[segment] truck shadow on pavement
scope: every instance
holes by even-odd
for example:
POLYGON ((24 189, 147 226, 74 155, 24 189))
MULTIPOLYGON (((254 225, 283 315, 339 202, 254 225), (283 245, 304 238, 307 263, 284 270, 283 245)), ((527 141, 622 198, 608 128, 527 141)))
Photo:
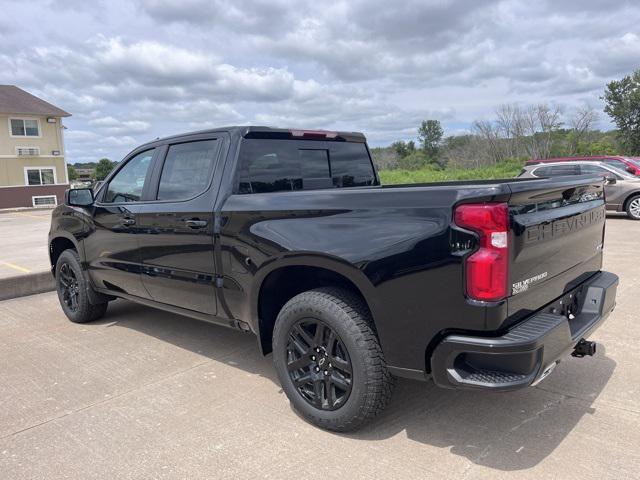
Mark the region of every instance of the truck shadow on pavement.
MULTIPOLYGON (((581 359, 569 358, 560 363, 553 373, 538 386, 515 392, 501 393, 446 390, 437 387, 431 382, 419 382, 399 380, 391 403, 379 417, 360 430, 343 436, 354 440, 379 441, 398 435, 405 435, 409 440, 440 448, 464 457, 475 464, 506 471, 522 470, 535 466, 553 452, 581 420, 597 410, 592 405, 609 380, 616 366, 602 345, 598 345, 598 351, 595 357, 581 359)), ((252 374, 267 378, 274 383, 274 389, 282 392, 270 357, 262 357, 258 350, 257 339, 252 335, 122 301, 111 304, 104 320, 87 325, 110 325, 131 329, 252 374)))
POLYGON ((447 390, 436 387, 433 383, 399 381, 389 408, 374 423, 352 436, 356 438, 371 440, 382 439, 405 431, 408 439, 441 448, 466 458, 476 464, 507 471, 527 469, 535 466, 552 453, 583 418, 594 413, 596 409, 592 404, 603 389, 614 371, 616 364, 601 348, 596 357, 579 360, 572 357, 560 363, 554 373, 537 386, 514 392, 503 393, 447 390))

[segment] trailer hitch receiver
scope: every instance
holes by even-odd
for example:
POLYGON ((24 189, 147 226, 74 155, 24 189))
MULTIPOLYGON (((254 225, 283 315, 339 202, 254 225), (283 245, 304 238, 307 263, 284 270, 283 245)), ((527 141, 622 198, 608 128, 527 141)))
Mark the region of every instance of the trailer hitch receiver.
POLYGON ((596 343, 592 341, 588 341, 583 338, 578 343, 575 347, 573 353, 572 351, 572 356, 576 357, 581 358, 585 356, 593 356, 596 352, 596 343))

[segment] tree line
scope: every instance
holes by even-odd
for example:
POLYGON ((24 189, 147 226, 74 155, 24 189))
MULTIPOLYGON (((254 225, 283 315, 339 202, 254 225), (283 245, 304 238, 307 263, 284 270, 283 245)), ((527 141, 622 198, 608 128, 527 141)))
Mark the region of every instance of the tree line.
POLYGON ((441 168, 448 166, 467 168, 494 165, 509 159, 519 160, 568 156, 625 154, 630 155, 640 155, 640 69, 633 74, 607 84, 602 98, 605 103, 604 112, 609 115, 617 128, 611 131, 604 132, 594 128, 599 119, 599 114, 594 107, 586 104, 568 111, 559 105, 544 103, 530 105, 504 104, 497 107, 492 120, 477 120, 473 122, 470 133, 462 135, 444 136, 443 128, 437 119, 424 120, 418 128, 417 141, 396 141, 388 147, 372 148, 374 160, 379 169, 417 169, 426 167, 441 168))
POLYGON ((69 164, 67 165, 68 177, 69 181, 74 181, 78 179, 77 169, 89 169, 93 170, 92 181, 103 181, 106 177, 117 164, 119 162, 114 162, 107 158, 103 158, 96 162, 92 162, 69 164))

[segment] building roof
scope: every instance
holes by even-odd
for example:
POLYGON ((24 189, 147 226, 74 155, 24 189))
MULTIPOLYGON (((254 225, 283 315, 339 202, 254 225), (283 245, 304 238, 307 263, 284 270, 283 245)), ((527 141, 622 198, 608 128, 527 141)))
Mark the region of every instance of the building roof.
POLYGON ((46 115, 58 117, 66 117, 71 116, 71 114, 21 89, 13 85, 0 85, 0 113, 39 115, 46 115))

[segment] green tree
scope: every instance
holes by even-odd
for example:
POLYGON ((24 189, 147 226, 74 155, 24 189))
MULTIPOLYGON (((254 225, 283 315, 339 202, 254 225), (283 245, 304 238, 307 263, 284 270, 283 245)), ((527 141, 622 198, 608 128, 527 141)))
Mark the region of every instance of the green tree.
POLYGON ((78 176, 76 169, 73 165, 69 164, 67 166, 67 171, 68 181, 73 181, 77 180, 78 176))
POLYGON ((600 140, 587 143, 589 142, 581 142, 577 144, 576 153, 579 155, 617 155, 618 153, 616 149, 615 144, 614 146, 608 138, 604 138, 600 140))
POLYGON ((439 152, 444 132, 440 123, 438 120, 424 120, 418 130, 418 136, 422 149, 430 161, 436 161, 438 157, 439 152))
POLYGON ((408 153, 407 154, 407 149, 406 142, 401 140, 391 143, 391 147, 394 151, 397 154, 398 158, 404 158, 408 153))
POLYGON ((413 141, 406 142, 402 140, 395 142, 391 144, 392 149, 393 149, 399 158, 403 158, 415 152, 416 150, 415 146, 415 142, 413 141))
POLYGON ((614 121, 618 129, 619 139, 626 154, 635 155, 640 154, 640 70, 637 70, 631 75, 626 76, 620 80, 611 82, 607 84, 604 95, 605 106, 604 110, 614 121))
POLYGON ((97 181, 101 181, 105 179, 108 174, 109 174, 116 164, 117 163, 112 161, 106 158, 101 158, 98 162, 96 166, 95 173, 95 178, 97 181))

